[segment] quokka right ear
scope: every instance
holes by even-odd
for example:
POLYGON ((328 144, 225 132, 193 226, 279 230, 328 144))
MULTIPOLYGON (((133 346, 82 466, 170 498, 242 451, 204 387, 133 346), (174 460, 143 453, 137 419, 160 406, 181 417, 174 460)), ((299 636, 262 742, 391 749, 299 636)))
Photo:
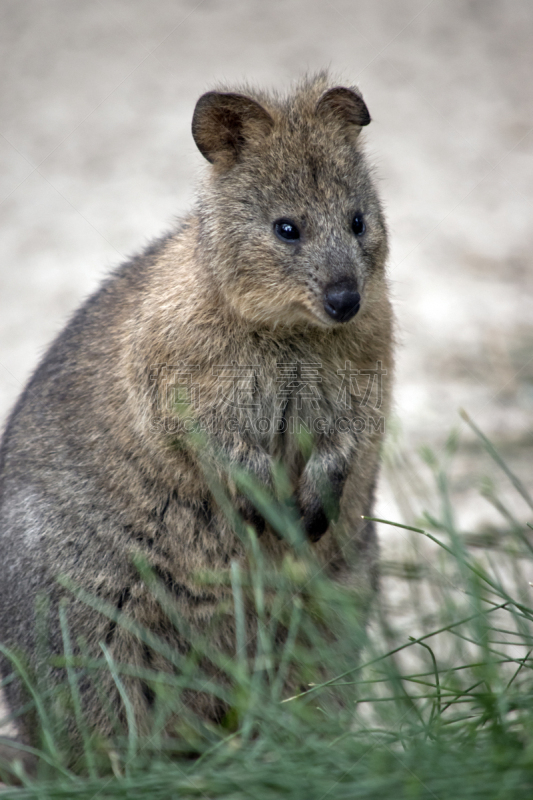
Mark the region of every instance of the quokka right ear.
POLYGON ((192 135, 200 151, 208 161, 224 169, 233 165, 238 159, 247 142, 256 139, 264 139, 270 132, 274 124, 272 117, 258 102, 246 96, 234 93, 208 92, 200 97, 196 105, 192 121, 192 135))
POLYGON ((319 99, 316 106, 317 115, 338 121, 356 136, 360 133, 361 127, 369 124, 371 120, 367 107, 361 95, 352 89, 338 86, 325 91, 319 99))

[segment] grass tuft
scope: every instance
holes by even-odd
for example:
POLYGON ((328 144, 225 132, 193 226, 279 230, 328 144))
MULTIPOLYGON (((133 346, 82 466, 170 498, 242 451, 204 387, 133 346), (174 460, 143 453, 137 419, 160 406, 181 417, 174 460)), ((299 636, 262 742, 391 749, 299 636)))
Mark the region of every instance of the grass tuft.
MULTIPOLYGON (((219 612, 235 616, 235 653, 212 652, 209 637, 187 631, 175 602, 144 562, 135 565, 170 621, 191 644, 187 653, 177 652, 165 641, 104 602, 63 580, 72 593, 138 638, 169 666, 164 672, 116 662, 102 643, 102 658, 83 656, 83 643, 72 644, 65 606, 59 614, 65 654, 51 666, 64 668, 65 680, 57 696, 33 680, 20 655, 0 648, 26 686, 41 735, 41 749, 19 747, 38 759, 37 777, 29 777, 21 760, 0 765, 3 781, 19 783, 1 790, 0 798, 26 800, 152 798, 358 800, 408 799, 529 800, 533 795, 533 630, 531 525, 521 523, 499 497, 493 482, 483 482, 480 503, 486 497, 501 514, 506 534, 480 543, 458 527, 448 473, 459 444, 456 433, 449 438, 442 460, 427 448, 422 455, 435 481, 435 501, 417 525, 377 519, 412 536, 419 560, 384 571, 382 600, 376 604, 367 630, 355 591, 329 581, 320 573, 299 527, 280 472, 275 500, 241 471, 234 480, 273 527, 291 543, 291 552, 277 570, 266 560, 253 530, 239 520, 239 533, 247 548, 247 565, 233 563, 227 574, 198 576, 206 585, 221 582, 228 586, 230 601, 219 612), (79 688, 89 678, 97 681, 103 670, 110 674, 123 702, 123 714, 109 709, 117 733, 112 742, 102 742, 88 729, 79 688), (140 729, 127 691, 132 678, 143 680, 156 698, 149 730, 140 729), (214 696, 227 710, 220 724, 207 723, 188 710, 182 699, 191 690, 214 696), (83 756, 72 760, 64 732, 71 724, 79 733, 83 756), (174 714, 178 716, 174 738, 164 733, 174 714)), ((469 417, 462 416, 522 499, 531 500, 526 488, 469 417)), ((214 487, 221 504, 228 503, 220 486, 214 487)))

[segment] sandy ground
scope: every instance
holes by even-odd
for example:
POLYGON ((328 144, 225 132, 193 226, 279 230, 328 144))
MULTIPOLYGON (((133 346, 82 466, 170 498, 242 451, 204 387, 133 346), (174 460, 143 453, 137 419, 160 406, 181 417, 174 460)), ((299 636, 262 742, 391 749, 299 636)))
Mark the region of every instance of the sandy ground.
MULTIPOLYGON (((391 229, 390 279, 398 317, 399 354, 394 429, 401 429, 401 448, 410 460, 421 442, 440 450, 461 405, 503 448, 527 481, 533 474, 528 458, 533 404, 533 147, 533 7, 530 0, 317 0, 224 0, 2 0, 0 7, 1 68, 0 110, 0 421, 5 417, 44 349, 80 301, 97 286, 105 272, 168 227, 189 204, 202 160, 190 136, 190 121, 196 98, 219 81, 248 81, 282 89, 305 71, 327 66, 362 89, 374 121, 364 135, 377 171, 391 229)), ((463 524, 471 530, 494 519, 472 488, 472 477, 490 468, 468 447, 459 459, 455 480, 463 524)), ((396 518, 409 514, 398 500, 413 488, 411 475, 403 471, 382 483, 378 513, 396 518)), ((404 537, 382 530, 385 559, 401 554, 404 537)))

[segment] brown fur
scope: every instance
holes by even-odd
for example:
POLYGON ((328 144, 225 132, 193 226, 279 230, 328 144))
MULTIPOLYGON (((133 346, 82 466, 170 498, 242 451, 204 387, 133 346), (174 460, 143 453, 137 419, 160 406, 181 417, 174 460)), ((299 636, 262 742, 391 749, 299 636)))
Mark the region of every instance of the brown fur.
MULTIPOLYGON (((40 591, 50 599, 52 649, 63 651, 56 618, 59 599, 67 593, 56 582, 61 573, 182 649, 183 645, 132 564, 132 554, 141 553, 171 589, 186 620, 200 631, 208 627, 224 589, 200 587, 195 576, 201 569, 222 570, 243 557, 242 543, 213 499, 201 465, 202 456, 227 484, 244 516, 256 524, 263 549, 279 560, 288 549, 235 490, 218 461, 185 445, 179 427, 179 372, 191 366, 196 395, 186 395, 195 417, 228 463, 243 466, 269 486, 273 461, 282 460, 290 477, 304 526, 323 570, 365 596, 375 590, 377 549, 373 527, 360 519, 371 512, 383 428, 375 420, 389 408, 392 361, 392 319, 384 270, 387 248, 385 221, 359 141, 360 128, 371 120, 358 91, 333 87, 326 74, 302 81, 287 98, 245 89, 208 93, 199 100, 193 120, 193 136, 210 163, 195 206, 179 228, 118 269, 84 305, 49 350, 20 399, 8 423, 0 453, 0 640, 36 656, 33 627, 35 598, 40 591), (321 421, 309 458, 303 458, 296 436, 276 430, 258 431, 258 419, 295 418, 321 421), (336 322, 324 309, 328 288, 345 284, 359 288, 361 308, 348 322, 336 322), (318 365, 316 386, 300 400, 283 388, 282 378, 295 365, 318 365), (341 377, 348 361, 357 370, 386 369, 381 397, 378 382, 369 377, 370 394, 364 401, 341 377), (238 388, 245 393, 232 409, 221 394, 225 367, 233 365, 249 368, 238 388), (302 235, 298 241, 282 241, 274 234, 273 223, 280 218, 295 221, 302 235), (356 210, 365 215, 366 231, 356 236, 350 227, 356 210), (325 495, 331 499, 327 520, 325 495)), ((159 660, 131 634, 77 600, 68 607, 72 641, 84 636, 90 652, 100 655, 99 642, 103 640, 116 660, 152 666, 159 660)), ((111 732, 93 688, 88 683, 83 695, 93 723, 105 734, 111 732)), ((234 626, 230 622, 211 633, 214 648, 234 649, 234 626)), ((140 684, 131 684, 132 698, 140 721, 150 703, 140 684)), ((205 714, 217 714, 205 696, 198 695, 189 702, 205 714)), ((12 683, 7 687, 12 707, 20 702, 19 690, 12 683)), ((121 701, 111 685, 106 687, 118 709, 121 701)))

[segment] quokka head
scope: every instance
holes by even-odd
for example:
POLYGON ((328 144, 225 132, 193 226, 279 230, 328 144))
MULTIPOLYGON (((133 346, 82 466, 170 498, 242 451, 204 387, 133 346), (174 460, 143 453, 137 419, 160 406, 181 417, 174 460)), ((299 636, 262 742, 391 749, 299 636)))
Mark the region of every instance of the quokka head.
POLYGON ((368 312, 369 300, 382 280, 387 250, 386 228, 380 204, 358 139, 362 127, 370 123, 370 114, 357 89, 331 85, 325 72, 303 81, 289 97, 272 96, 246 89, 241 92, 213 91, 205 94, 197 101, 191 129, 198 148, 212 166, 200 194, 198 207, 202 254, 226 300, 249 324, 290 326, 305 323, 328 329, 356 322, 368 312))

